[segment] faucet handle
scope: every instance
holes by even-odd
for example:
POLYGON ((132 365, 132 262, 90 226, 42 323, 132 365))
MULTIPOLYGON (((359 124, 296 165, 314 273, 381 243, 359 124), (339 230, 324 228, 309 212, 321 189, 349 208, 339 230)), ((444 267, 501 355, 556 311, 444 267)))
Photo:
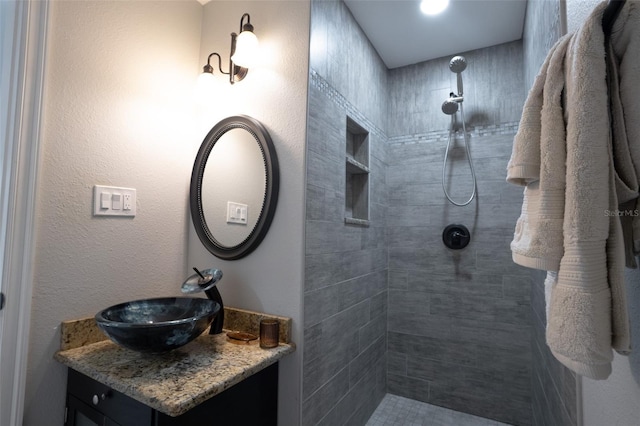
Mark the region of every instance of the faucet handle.
POLYGON ((182 293, 190 294, 209 290, 215 287, 216 283, 222 278, 222 274, 221 270, 212 268, 201 271, 194 267, 196 274, 192 275, 182 284, 181 289, 182 293))

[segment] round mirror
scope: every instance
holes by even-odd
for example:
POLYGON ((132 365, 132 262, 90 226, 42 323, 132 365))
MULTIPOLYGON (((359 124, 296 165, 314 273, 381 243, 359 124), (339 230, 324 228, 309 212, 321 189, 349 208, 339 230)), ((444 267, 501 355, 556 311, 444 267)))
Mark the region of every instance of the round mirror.
POLYGON ((246 116, 233 116, 225 119, 216 124, 206 136, 197 155, 192 174, 190 194, 190 207, 195 229, 201 241, 208 250, 217 257, 228 260, 238 259, 247 255, 258 246, 268 231, 277 203, 279 180, 278 162, 271 138, 262 124, 253 118, 246 116))

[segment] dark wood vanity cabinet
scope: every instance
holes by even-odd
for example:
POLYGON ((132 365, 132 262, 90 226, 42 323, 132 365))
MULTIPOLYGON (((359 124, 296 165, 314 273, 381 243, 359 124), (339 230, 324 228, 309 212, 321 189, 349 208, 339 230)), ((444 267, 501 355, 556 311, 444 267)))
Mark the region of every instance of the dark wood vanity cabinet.
POLYGON ((107 386, 72 369, 68 370, 66 426, 220 426, 277 426, 277 404, 278 364, 277 362, 177 417, 170 417, 107 386))

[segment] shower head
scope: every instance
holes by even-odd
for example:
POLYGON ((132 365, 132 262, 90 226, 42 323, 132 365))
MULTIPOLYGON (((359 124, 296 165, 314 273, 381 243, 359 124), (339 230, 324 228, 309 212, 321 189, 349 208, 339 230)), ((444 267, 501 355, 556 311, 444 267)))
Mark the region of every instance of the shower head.
POLYGON ((462 72, 466 69, 467 64, 466 59, 462 56, 455 56, 450 60, 449 67, 451 71, 458 74, 462 72))
POLYGON ((467 68, 467 60, 463 57, 465 56, 454 56, 449 62, 449 69, 457 74, 459 74, 467 68))
POLYGON ((458 110, 458 102, 452 99, 454 98, 450 98, 446 100, 445 100, 442 105, 442 111, 447 115, 451 115, 455 114, 458 110))
POLYGON ((463 95, 463 87, 461 74, 466 68, 467 64, 466 59, 462 56, 455 56, 450 60, 449 67, 451 71, 457 74, 457 83, 458 95, 461 96, 463 95))

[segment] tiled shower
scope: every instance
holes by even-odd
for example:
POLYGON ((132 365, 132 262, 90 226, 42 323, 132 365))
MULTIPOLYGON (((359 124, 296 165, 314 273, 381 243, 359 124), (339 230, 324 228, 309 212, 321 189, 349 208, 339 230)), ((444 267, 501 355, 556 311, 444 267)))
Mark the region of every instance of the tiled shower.
MULTIPOLYGON (((466 124, 477 177, 477 198, 464 208, 448 203, 442 191, 442 163, 451 119, 439 107, 455 86, 455 76, 447 67, 450 56, 388 71, 341 0, 313 0, 312 7, 307 160, 307 182, 303 373, 303 425, 364 425, 386 393, 392 394, 516 425, 543 424, 550 417, 534 411, 555 412, 560 425, 575 424, 575 378, 555 362, 539 339, 545 334, 538 307, 541 276, 512 263, 509 245, 522 200, 522 190, 505 183, 506 166, 526 93, 530 69, 538 67, 547 51, 533 52, 527 39, 463 53, 469 64, 464 72, 466 124), (349 121, 367 132, 368 156, 367 176, 368 212, 365 222, 344 221, 353 197, 346 158, 349 121), (471 232, 471 243, 464 250, 449 250, 442 242, 442 230, 448 224, 464 224, 471 232), (552 378, 548 370, 561 374, 552 378)), ((453 198, 463 202, 470 196, 471 184, 460 130, 450 156, 446 185, 453 198)), ((534 27, 554 14, 545 1, 530 1, 527 26, 534 27)))
MULTIPOLYGON (((524 100, 522 73, 522 43, 518 41, 463 54, 469 64, 465 72, 467 127, 477 179, 477 199, 465 207, 453 206, 444 196, 441 177, 450 117, 440 112, 439 105, 451 90, 454 75, 448 70, 449 57, 392 70, 389 74, 390 117, 403 117, 389 122, 387 182, 389 193, 387 228, 389 256, 388 343, 388 389, 391 393, 515 424, 530 424, 531 332, 530 299, 531 273, 511 262, 509 244, 520 209, 522 191, 506 183, 504 177, 512 140, 524 100), (442 230, 449 224, 464 224, 471 233, 471 243, 463 250, 449 250, 442 242, 442 230)), ((473 186, 460 131, 457 135, 455 149, 451 151, 447 185, 452 196, 460 202, 468 199, 473 186)))

